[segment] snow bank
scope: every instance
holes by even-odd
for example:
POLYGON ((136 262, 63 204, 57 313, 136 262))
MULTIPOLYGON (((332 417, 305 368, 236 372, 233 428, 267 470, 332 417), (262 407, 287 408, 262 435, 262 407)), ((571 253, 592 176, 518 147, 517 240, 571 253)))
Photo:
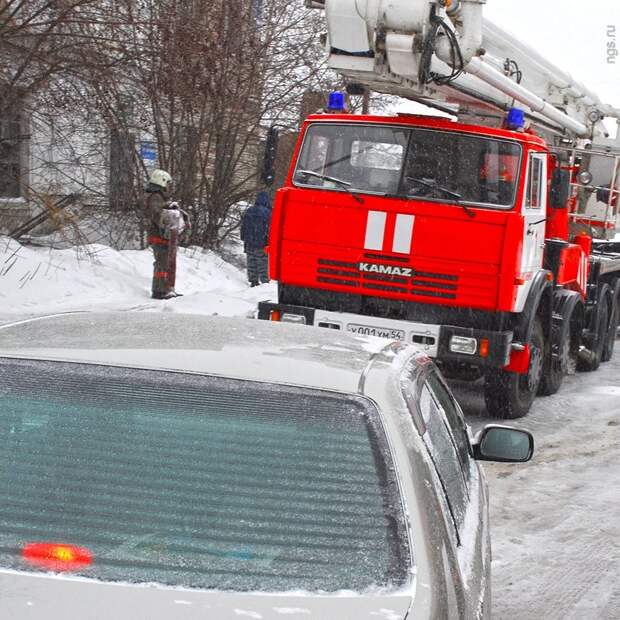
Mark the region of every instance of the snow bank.
POLYGON ((115 250, 102 244, 94 244, 68 249, 53 249, 46 247, 24 246, 7 237, 0 237, 0 313, 37 314, 82 310, 131 310, 166 311, 231 316, 249 316, 253 314, 258 301, 275 298, 275 283, 249 288, 244 272, 225 261, 215 253, 197 248, 181 248, 179 252, 176 289, 185 296, 169 300, 151 300, 150 293, 153 259, 151 250, 115 250))

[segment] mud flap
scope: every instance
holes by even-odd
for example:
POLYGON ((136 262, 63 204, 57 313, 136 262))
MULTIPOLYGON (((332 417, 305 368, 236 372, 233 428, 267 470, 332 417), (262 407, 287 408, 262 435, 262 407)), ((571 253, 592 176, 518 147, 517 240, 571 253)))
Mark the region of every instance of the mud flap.
MULTIPOLYGON (((561 348, 566 338, 570 336, 571 322, 574 312, 583 312, 583 308, 581 295, 578 292, 562 289, 554 292, 551 340, 551 359, 554 364, 560 363, 560 354, 561 348)), ((578 336, 577 349, 580 344, 580 332, 575 336, 578 336)))

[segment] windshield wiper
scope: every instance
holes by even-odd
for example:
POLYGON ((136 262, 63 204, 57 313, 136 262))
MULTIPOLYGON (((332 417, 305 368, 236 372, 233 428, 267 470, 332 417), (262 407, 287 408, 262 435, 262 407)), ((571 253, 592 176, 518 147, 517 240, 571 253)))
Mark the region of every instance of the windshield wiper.
POLYGON ((434 190, 441 192, 445 195, 454 198, 456 204, 462 207, 468 216, 471 218, 475 217, 474 211, 466 205, 462 203, 462 197, 460 194, 438 185, 436 182, 418 178, 419 177, 406 177, 407 179, 434 190))
POLYGON ((351 189, 352 183, 333 177, 325 175, 309 170, 302 169, 297 171, 297 174, 300 174, 314 177, 323 180, 334 183, 344 188, 347 192, 351 194, 355 200, 362 204, 364 202, 361 196, 351 189))

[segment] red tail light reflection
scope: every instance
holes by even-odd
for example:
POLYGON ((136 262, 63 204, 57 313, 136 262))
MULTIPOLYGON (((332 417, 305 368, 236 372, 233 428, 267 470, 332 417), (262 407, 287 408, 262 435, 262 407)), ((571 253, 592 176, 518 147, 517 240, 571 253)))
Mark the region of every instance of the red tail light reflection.
POLYGON ((22 551, 22 556, 26 561, 35 566, 56 572, 76 570, 91 565, 93 560, 91 552, 87 549, 77 546, 60 543, 35 542, 25 545, 22 551))

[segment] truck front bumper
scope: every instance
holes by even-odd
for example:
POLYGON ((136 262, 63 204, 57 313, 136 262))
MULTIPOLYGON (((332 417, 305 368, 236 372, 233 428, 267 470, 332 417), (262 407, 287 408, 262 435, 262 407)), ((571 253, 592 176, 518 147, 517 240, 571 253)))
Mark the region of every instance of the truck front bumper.
POLYGON ((468 363, 477 366, 502 368, 510 362, 513 337, 513 331, 488 331, 452 325, 444 325, 421 323, 370 316, 321 310, 313 308, 269 302, 260 302, 258 308, 258 319, 305 324, 357 334, 369 336, 376 336, 414 344, 430 357, 447 362, 468 363))

